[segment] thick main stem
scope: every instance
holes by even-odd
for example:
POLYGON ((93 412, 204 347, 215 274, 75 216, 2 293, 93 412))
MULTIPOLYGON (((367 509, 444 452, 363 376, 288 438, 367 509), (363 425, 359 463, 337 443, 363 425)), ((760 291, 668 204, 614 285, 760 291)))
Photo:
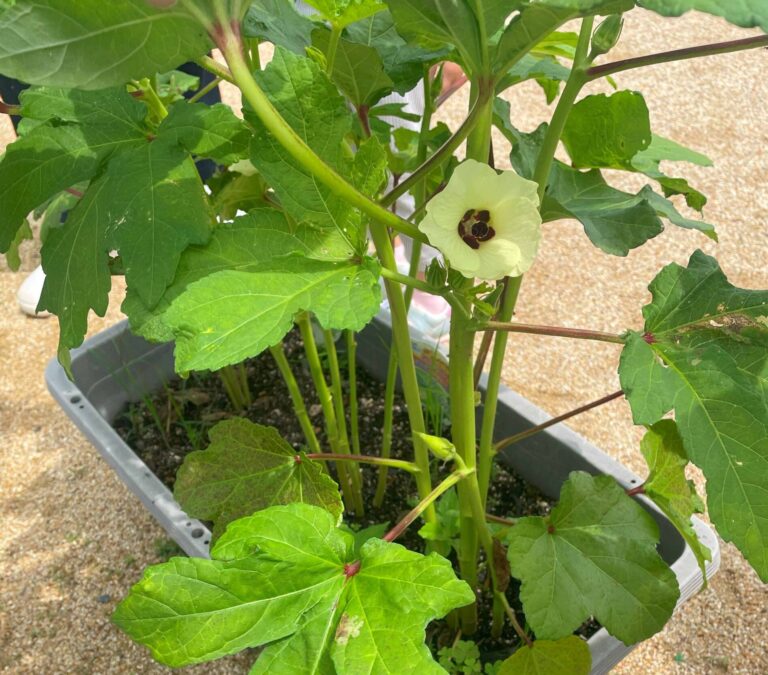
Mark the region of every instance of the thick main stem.
POLYGON ((250 73, 242 51, 242 43, 231 31, 225 28, 219 46, 229 66, 235 82, 240 89, 244 98, 267 129, 282 147, 308 171, 335 194, 373 219, 378 227, 386 226, 423 242, 426 238, 416 227, 370 199, 359 191, 339 174, 314 152, 277 111, 269 99, 250 73))

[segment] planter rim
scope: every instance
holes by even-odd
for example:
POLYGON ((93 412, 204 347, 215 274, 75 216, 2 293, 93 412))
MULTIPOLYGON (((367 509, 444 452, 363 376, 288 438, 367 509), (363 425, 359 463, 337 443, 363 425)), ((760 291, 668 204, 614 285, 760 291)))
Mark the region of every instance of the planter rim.
MULTIPOLYGON (((191 557, 209 557, 210 531, 202 522, 187 515, 174 499, 172 493, 120 437, 106 418, 105 406, 89 399, 88 394, 115 379, 113 372, 93 369, 95 378, 84 391, 70 379, 54 357, 48 364, 45 371, 46 384, 53 397, 126 485, 142 502, 168 534, 191 557)), ((613 476, 622 487, 630 488, 642 482, 638 476, 560 422, 539 434, 563 444, 595 468, 596 472, 613 476)), ((587 641, 593 658, 592 675, 604 675, 637 645, 626 646, 602 628, 587 641)), ((680 595, 676 610, 702 588, 704 579, 692 549, 686 543, 682 553, 670 566, 679 581, 680 595)), ((130 335, 128 321, 124 320, 86 340, 83 345, 72 352, 72 371, 92 353, 117 343, 126 333, 130 335)), ((546 412, 502 383, 499 394, 499 415, 506 408, 514 410, 535 425, 552 418, 546 412)), ((706 564, 706 578, 710 579, 720 567, 721 556, 718 539, 712 529, 699 518, 693 517, 692 524, 697 536, 711 551, 713 560, 706 564)), ((148 346, 141 353, 121 362, 121 369, 138 364, 152 356, 156 358, 169 352, 169 345, 144 343, 148 346)), ((385 307, 372 325, 375 330, 389 332, 391 326, 389 312, 385 307)), ((416 349, 433 348, 437 345, 412 329, 413 344, 416 349)), ((667 520, 650 500, 641 495, 636 498, 663 520, 667 520)), ((484 390, 488 377, 483 373, 480 387, 484 390)), ((150 383, 142 382, 145 391, 155 389, 150 383)), ((166 379, 157 373, 157 386, 166 379)), ((438 351, 447 358, 446 350, 438 346, 438 351)))

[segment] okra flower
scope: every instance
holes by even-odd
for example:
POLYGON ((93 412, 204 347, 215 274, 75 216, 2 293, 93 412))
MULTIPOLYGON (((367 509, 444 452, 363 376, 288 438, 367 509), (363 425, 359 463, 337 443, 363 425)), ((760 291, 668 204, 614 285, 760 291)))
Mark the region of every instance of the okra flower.
POLYGON ((495 281, 505 276, 519 276, 531 267, 537 252, 541 236, 541 220, 537 190, 537 184, 521 177, 513 171, 498 172, 489 166, 474 160, 467 160, 456 168, 446 188, 431 200, 419 228, 428 237, 430 244, 440 250, 451 267, 467 277, 495 281))

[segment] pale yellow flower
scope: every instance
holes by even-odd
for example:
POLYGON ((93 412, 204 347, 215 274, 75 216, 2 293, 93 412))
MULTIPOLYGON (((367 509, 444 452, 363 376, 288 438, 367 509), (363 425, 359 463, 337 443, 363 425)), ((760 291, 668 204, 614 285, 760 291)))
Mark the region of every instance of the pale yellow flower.
POLYGON ((530 268, 535 258, 541 238, 541 220, 536 183, 523 178, 512 171, 498 172, 489 166, 474 160, 466 160, 456 168, 446 188, 429 202, 419 229, 428 237, 430 244, 439 249, 451 267, 467 277, 495 281, 505 276, 519 276, 530 268))

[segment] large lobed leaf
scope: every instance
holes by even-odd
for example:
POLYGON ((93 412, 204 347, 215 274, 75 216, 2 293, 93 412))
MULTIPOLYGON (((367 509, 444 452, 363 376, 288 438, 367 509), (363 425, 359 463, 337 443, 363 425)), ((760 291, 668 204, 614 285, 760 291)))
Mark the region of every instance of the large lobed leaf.
POLYGON ((14 5, 0 14, 0 73, 30 84, 51 85, 84 89, 95 89, 124 84, 128 81, 170 70, 185 62, 205 54, 210 48, 210 41, 203 27, 178 4, 170 9, 160 9, 145 0, 122 0, 111 2, 99 0, 18 0, 14 5))
MULTIPOLYGON (((597 95, 587 96, 576 104, 570 114, 563 135, 563 142, 575 166, 582 168, 606 168, 640 172, 657 181, 667 196, 683 194, 688 205, 701 211, 707 201, 706 197, 682 178, 671 177, 662 172, 660 166, 662 161, 687 162, 702 166, 711 166, 712 162, 705 156, 663 137, 652 134, 649 111, 643 96, 637 92, 624 90, 608 95, 597 95)), ((712 227, 702 223, 696 227, 712 238, 716 238, 712 227)), ((690 224, 675 223, 690 228, 690 224)))
POLYGON ((613 635, 628 645, 643 640, 661 630, 673 612, 679 593, 676 577, 655 550, 660 536, 655 521, 643 508, 626 495, 623 489, 609 476, 594 477, 582 472, 573 472, 562 488, 559 502, 548 517, 525 517, 508 532, 508 554, 512 575, 522 581, 520 595, 527 620, 538 638, 555 640, 568 636, 586 619, 593 616, 613 635))
MULTIPOLYGON (((663 231, 662 216, 679 227, 698 230, 715 239, 714 226, 704 222, 689 219, 680 214, 672 202, 646 186, 636 194, 626 193, 607 184, 599 169, 581 171, 555 159, 552 166, 542 207, 542 215, 545 222, 566 218, 573 218, 581 222, 590 240, 602 250, 613 255, 626 256, 630 250, 643 244, 663 231)), ((510 157, 512 165, 519 174, 529 178, 533 177, 539 153, 547 128, 544 123, 531 133, 523 133, 513 127, 509 120, 510 105, 497 97, 494 108, 494 122, 513 145, 510 157)), ((580 156, 585 162, 605 166, 605 162, 597 162, 598 156, 616 159, 615 149, 620 149, 621 141, 598 134, 604 143, 592 150, 585 148, 580 156)), ((687 149, 674 145, 680 149, 675 156, 687 149)))
MULTIPOLYGON (((295 55, 281 48, 277 48, 273 59, 267 67, 255 76, 275 106, 302 139, 332 167, 345 174, 348 169, 348 161, 342 144, 351 127, 352 119, 345 100, 315 62, 295 55)), ((266 129, 257 116, 246 108, 245 115, 254 128, 254 136, 251 147, 251 160, 274 190, 288 214, 298 221, 309 221, 324 227, 333 227, 345 232, 349 227, 352 209, 290 156, 266 129)))
POLYGON ((177 558, 147 570, 144 577, 118 607, 113 620, 134 639, 150 648, 157 661, 174 667, 203 662, 250 647, 264 646, 252 673, 320 673, 347 672, 422 674, 442 672, 423 641, 426 623, 474 600, 474 594, 465 582, 457 580, 449 562, 434 553, 426 557, 394 544, 371 538, 356 554, 352 535, 336 527, 336 518, 322 508, 301 504, 273 507, 232 523, 212 551, 213 560, 177 558))
POLYGON ((504 661, 498 671, 498 675, 589 675, 591 667, 591 655, 589 647, 585 641, 576 636, 569 636, 556 641, 544 640, 535 640, 531 646, 523 645, 510 657, 504 661))
POLYGON ((674 263, 664 268, 649 286, 654 300, 644 308, 645 332, 629 333, 618 371, 637 424, 655 424, 672 408, 688 458, 702 470, 707 480, 708 512, 723 539, 734 542, 764 581, 768 578, 768 291, 742 290, 731 285, 714 259, 697 250, 686 268, 674 263))
POLYGON ((297 256, 262 265, 253 272, 227 270, 216 273, 192 284, 172 304, 163 317, 177 336, 175 353, 176 367, 179 372, 208 369, 215 370, 254 356, 282 339, 292 326, 294 314, 303 310, 312 311, 325 329, 361 330, 378 311, 381 300, 381 291, 378 281, 379 267, 372 259, 365 259, 363 264, 325 262, 297 256))
POLYGON ((245 419, 235 418, 219 423, 209 431, 210 444, 206 450, 193 452, 186 456, 177 474, 174 486, 174 496, 188 514, 214 523, 213 535, 218 539, 230 522, 274 505, 294 503, 305 503, 323 507, 337 517, 341 517, 343 506, 337 485, 318 463, 311 461, 302 453, 297 453, 280 435, 276 429, 255 424, 245 419))
POLYGON ((736 25, 744 27, 759 27, 768 33, 768 5, 762 0, 637 0, 638 6, 651 10, 664 16, 679 16, 691 10, 696 10, 719 16, 736 25))
POLYGON ((206 246, 190 246, 182 253, 173 282, 165 291, 159 303, 153 308, 148 308, 134 290, 129 288, 122 309, 129 317, 133 331, 151 341, 163 342, 173 340, 173 330, 164 320, 163 315, 174 300, 182 294, 191 283, 223 270, 254 271, 262 264, 288 255, 299 254, 311 259, 339 262, 348 261, 355 252, 336 230, 322 230, 306 225, 292 226, 282 212, 270 207, 261 207, 251 211, 248 215, 236 218, 232 223, 224 223, 215 228, 206 246))
POLYGON ((145 105, 134 100, 123 90, 115 89, 98 92, 81 92, 57 89, 32 89, 22 95, 23 111, 28 118, 42 122, 9 146, 0 160, 0 218, 0 252, 6 251, 29 212, 59 192, 96 175, 106 159, 116 152, 143 144, 146 139, 141 121, 146 113, 145 105))
POLYGON ((172 142, 158 136, 157 140, 120 153, 109 163, 105 176, 106 185, 102 194, 102 204, 109 226, 109 237, 113 247, 119 250, 124 266, 127 283, 150 309, 157 304, 174 277, 181 253, 191 244, 203 244, 208 240, 214 220, 214 215, 208 203, 198 171, 188 152, 172 142))
POLYGON ((662 420, 649 428, 641 443, 641 450, 649 468, 649 474, 643 486, 643 493, 653 500, 675 526, 694 552, 705 579, 706 575, 705 562, 711 560, 711 553, 707 547, 700 542, 692 526, 691 519, 694 513, 703 512, 704 506, 696 491, 695 485, 685 477, 685 468, 688 464, 688 458, 674 420, 662 420))

